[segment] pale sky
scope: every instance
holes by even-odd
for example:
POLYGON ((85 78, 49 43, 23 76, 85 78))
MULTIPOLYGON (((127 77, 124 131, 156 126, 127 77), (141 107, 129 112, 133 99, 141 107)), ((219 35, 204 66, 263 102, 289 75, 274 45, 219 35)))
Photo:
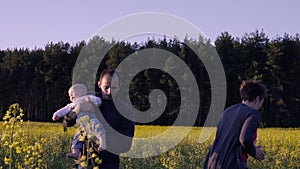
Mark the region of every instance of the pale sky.
POLYGON ((256 30, 263 30, 269 38, 273 39, 277 36, 282 36, 287 33, 293 36, 300 32, 300 0, 250 0, 246 1, 242 0, 208 0, 204 1, 198 0, 154 0, 150 1, 142 0, 111 0, 107 1, 95 0, 23 0, 7 0, 0 2, 0 49, 15 48, 28 48, 33 49, 35 46, 39 48, 44 48, 47 43, 61 41, 70 43, 72 45, 83 40, 87 40, 98 30, 105 25, 121 17, 136 13, 147 12, 161 12, 177 16, 186 20, 197 26, 204 34, 214 42, 217 37, 223 32, 227 31, 234 37, 241 37, 246 33, 250 33, 256 30))

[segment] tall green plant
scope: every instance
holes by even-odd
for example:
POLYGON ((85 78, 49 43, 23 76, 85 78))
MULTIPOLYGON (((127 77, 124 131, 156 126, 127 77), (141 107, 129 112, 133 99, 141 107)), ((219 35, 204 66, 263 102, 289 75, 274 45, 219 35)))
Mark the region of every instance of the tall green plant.
POLYGON ((45 141, 42 139, 38 142, 32 143, 28 142, 28 136, 22 128, 23 120, 23 110, 18 103, 10 105, 8 110, 3 118, 4 122, 5 130, 1 138, 1 144, 3 149, 5 153, 4 162, 5 165, 4 168, 15 169, 32 168, 36 169, 41 168, 46 168, 42 157, 44 150, 40 142, 45 141))

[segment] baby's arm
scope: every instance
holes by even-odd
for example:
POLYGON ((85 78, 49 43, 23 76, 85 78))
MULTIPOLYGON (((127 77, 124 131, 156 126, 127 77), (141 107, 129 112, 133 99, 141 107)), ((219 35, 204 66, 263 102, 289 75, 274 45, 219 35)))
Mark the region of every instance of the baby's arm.
POLYGON ((56 111, 53 115, 52 120, 54 121, 59 120, 59 118, 64 116, 69 112, 70 112, 72 108, 72 104, 69 104, 64 107, 56 111))

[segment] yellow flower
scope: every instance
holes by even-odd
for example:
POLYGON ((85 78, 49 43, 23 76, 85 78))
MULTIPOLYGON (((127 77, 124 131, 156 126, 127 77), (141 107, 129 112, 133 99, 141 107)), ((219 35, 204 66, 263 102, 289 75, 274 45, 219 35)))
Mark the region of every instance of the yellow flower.
POLYGON ((34 158, 32 157, 29 158, 29 163, 32 163, 34 160, 34 158))
POLYGON ((80 165, 85 168, 86 166, 87 168, 87 166, 86 162, 81 162, 80 165))
POLYGON ((85 136, 83 135, 79 135, 78 140, 82 142, 85 140, 85 136))
POLYGON ((30 162, 29 161, 25 161, 25 165, 28 166, 30 165, 30 162))
POLYGON ((4 160, 5 164, 9 164, 12 163, 12 159, 5 157, 4 160))
POLYGON ((81 158, 81 160, 86 160, 86 156, 84 154, 81 158))
POLYGON ((16 153, 18 154, 22 153, 22 148, 18 146, 16 148, 16 153))
POLYGON ((94 151, 93 148, 89 148, 88 151, 88 152, 92 153, 94 151))
POLYGON ((103 164, 102 163, 102 159, 98 159, 100 158, 98 156, 96 159, 95 157, 95 162, 99 165, 103 164))
POLYGON ((97 157, 97 156, 94 152, 92 155, 92 158, 97 157))

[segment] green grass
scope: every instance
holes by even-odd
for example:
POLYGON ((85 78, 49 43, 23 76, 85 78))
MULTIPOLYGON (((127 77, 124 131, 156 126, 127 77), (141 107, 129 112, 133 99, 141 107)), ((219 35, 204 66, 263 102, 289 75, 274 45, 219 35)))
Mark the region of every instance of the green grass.
MULTIPOLYGON (((205 143, 199 143, 199 137, 202 129, 198 127, 193 127, 186 137, 172 148, 165 152, 166 148, 162 147, 158 147, 162 152, 161 154, 154 156, 142 158, 135 158, 121 157, 121 168, 128 168, 137 169, 141 168, 145 169, 170 168, 188 169, 193 168, 203 168, 203 164, 208 150, 212 143, 214 136, 214 132, 205 143)), ((21 134, 16 135, 16 140, 20 137, 28 143, 28 145, 33 145, 38 142, 44 148, 39 153, 43 164, 41 168, 53 169, 60 168, 71 168, 73 161, 67 158, 66 155, 70 150, 71 141, 75 131, 74 127, 69 128, 65 132, 61 123, 56 123, 23 122, 20 128, 21 134)), ((250 158, 249 165, 250 168, 283 169, 293 169, 300 168, 300 128, 294 128, 284 129, 277 128, 258 129, 258 144, 262 145, 267 154, 265 160, 261 163, 250 158)), ((170 128, 165 126, 136 126, 135 138, 139 138, 148 139, 165 133, 170 128)), ((179 135, 185 134, 187 128, 183 127, 176 127, 172 134, 168 135, 170 137, 159 141, 169 143, 169 140, 176 140, 179 135)), ((0 167, 7 168, 4 162, 5 157, 7 154, 9 145, 5 147, 3 139, 0 145, 0 167)), ((147 151, 152 148, 155 152, 156 147, 150 144, 140 145, 136 142, 133 142, 133 146, 141 149, 147 151)), ((0 122, 0 139, 4 136, 5 129, 4 122, 0 122)), ((21 154, 13 153, 13 160, 19 160, 23 158, 21 154)))

